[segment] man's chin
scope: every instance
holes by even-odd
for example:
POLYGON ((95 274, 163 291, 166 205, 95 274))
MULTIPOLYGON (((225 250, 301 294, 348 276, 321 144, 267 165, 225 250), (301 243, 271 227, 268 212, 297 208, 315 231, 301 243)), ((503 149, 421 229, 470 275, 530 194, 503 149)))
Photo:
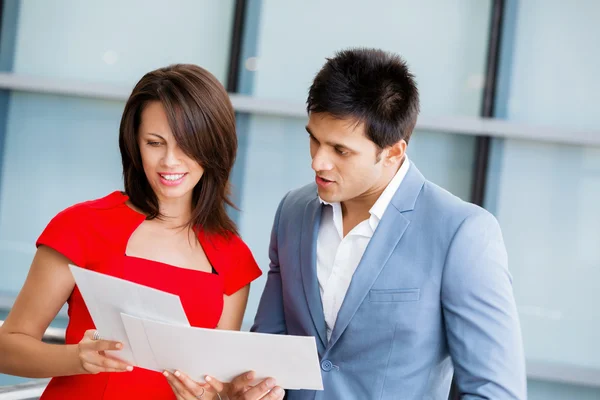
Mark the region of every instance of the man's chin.
POLYGON ((333 203, 338 202, 338 196, 336 196, 330 191, 319 188, 318 190, 318 194, 321 199, 322 200, 329 203, 333 203))

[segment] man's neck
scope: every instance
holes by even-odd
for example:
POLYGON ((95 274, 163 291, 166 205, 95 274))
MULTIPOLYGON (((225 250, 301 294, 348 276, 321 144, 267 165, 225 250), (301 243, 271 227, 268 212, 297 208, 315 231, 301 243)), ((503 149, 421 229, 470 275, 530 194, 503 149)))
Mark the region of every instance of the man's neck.
POLYGON ((342 217, 343 215, 344 220, 348 219, 353 220, 358 219, 363 220, 368 218, 370 214, 369 213, 370 210, 382 193, 385 188, 365 194, 357 198, 352 199, 341 203, 342 217))
POLYGON ((378 185, 374 185, 371 189, 359 196, 341 203, 344 236, 355 226, 361 222, 370 218, 370 214, 371 210, 383 193, 398 174, 403 165, 408 161, 405 157, 400 164, 388 173, 386 177, 382 177, 382 181, 378 185))
POLYGON ((362 220, 369 218, 369 212, 373 206, 398 172, 401 166, 401 165, 396 168, 378 184, 374 186, 361 195, 349 200, 341 202, 342 214, 345 220, 346 218, 355 219, 361 217, 366 217, 362 220))
POLYGON ((377 201, 393 177, 392 177, 383 185, 378 185, 362 195, 351 200, 345 201, 340 204, 342 212, 343 230, 344 237, 357 225, 363 221, 370 218, 370 210, 377 201))

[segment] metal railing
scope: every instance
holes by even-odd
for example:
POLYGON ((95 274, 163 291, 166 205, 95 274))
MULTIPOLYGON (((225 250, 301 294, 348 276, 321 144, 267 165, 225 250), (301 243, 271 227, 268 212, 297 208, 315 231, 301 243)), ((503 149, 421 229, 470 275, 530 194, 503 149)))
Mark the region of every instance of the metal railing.
POLYGON ((43 392, 49 381, 47 378, 43 380, 37 380, 25 383, 15 385, 7 386, 0 386, 0 400, 38 400, 43 392))

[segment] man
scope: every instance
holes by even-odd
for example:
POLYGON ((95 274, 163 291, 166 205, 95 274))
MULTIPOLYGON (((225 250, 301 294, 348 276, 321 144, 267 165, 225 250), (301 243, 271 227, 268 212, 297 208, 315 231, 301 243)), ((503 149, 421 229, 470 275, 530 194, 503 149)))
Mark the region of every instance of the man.
MULTIPOLYGON (((405 154, 419 111, 419 96, 413 77, 400 57, 375 49, 356 49, 340 52, 322 67, 310 89, 307 104, 309 119, 307 126, 315 183, 288 193, 279 204, 272 231, 268 278, 252 330, 265 333, 315 336, 325 385, 323 391, 287 391, 288 400, 337 399, 447 399, 453 374, 462 399, 526 399, 526 382, 522 341, 503 239, 496 219, 484 209, 463 201, 425 179, 405 154)), ((267 381, 249 391, 245 375, 233 381, 233 399, 281 399, 280 391, 267 393, 267 381)))

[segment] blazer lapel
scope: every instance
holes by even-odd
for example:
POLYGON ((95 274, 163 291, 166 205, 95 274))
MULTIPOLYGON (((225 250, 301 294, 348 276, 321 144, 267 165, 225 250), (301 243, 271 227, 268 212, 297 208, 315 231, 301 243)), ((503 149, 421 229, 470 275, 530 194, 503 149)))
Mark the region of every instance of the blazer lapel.
POLYGON ((318 234, 321 218, 321 212, 322 208, 317 196, 308 203, 305 209, 301 234, 300 265, 303 286, 309 310, 316 330, 324 348, 327 345, 325 320, 318 282, 316 267, 316 247, 318 234))
POLYGON ((411 221, 403 214, 413 210, 418 196, 425 182, 424 178, 412 163, 400 187, 387 208, 355 272, 339 313, 327 349, 331 348, 335 344, 347 327, 356 312, 366 297, 409 225, 411 221))

